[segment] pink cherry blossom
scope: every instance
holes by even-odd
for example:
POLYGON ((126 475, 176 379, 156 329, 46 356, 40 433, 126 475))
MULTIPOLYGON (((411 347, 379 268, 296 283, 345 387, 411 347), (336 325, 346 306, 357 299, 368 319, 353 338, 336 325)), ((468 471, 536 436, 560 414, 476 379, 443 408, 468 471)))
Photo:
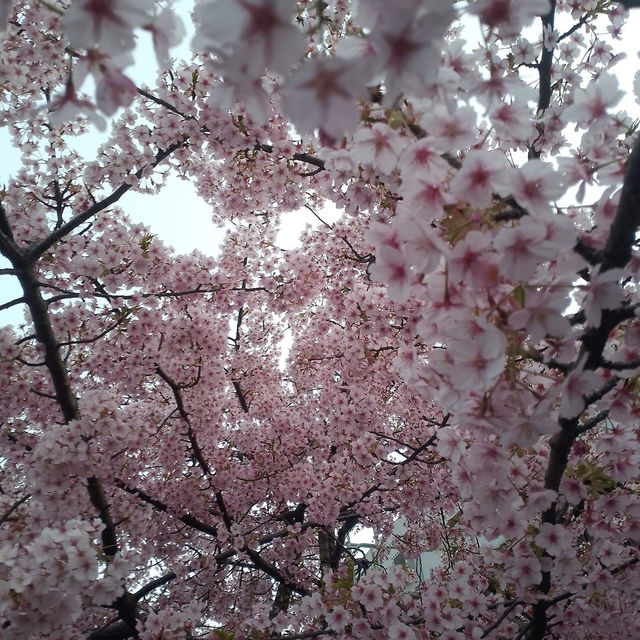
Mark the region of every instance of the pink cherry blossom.
POLYGON ((523 4, 513 0, 479 0, 470 7, 471 12, 478 15, 481 20, 490 27, 498 29, 502 37, 510 37, 519 35, 522 27, 528 23, 536 16, 545 15, 549 10, 549 0, 535 0, 523 4))
POLYGON ((167 58, 182 34, 173 2, 3 2, 1 132, 7 141, 0 195, 0 315, 0 347, 2 462, 0 466, 0 625, 4 638, 111 638, 254 637, 477 640, 486 637, 568 640, 639 637, 637 547, 640 532, 638 394, 640 261, 635 217, 639 145, 631 115, 613 112, 619 94, 620 50, 630 24, 622 3, 399 0, 330 1, 202 0, 195 6, 196 52, 186 60, 167 58), (199 206, 215 226, 208 230, 190 221, 199 206), (85 79, 96 86, 94 99, 78 92, 85 79), (482 37, 467 39, 477 16, 482 37), (85 136, 93 120, 109 126, 85 136))
POLYGON ((352 595, 357 602, 361 603, 364 608, 368 611, 374 611, 382 609, 384 602, 382 591, 379 587, 373 584, 357 584, 352 590, 352 595))
POLYGON ((370 164, 384 173, 390 173, 396 165, 405 145, 399 135, 389 127, 380 123, 376 123, 370 128, 362 128, 358 130, 353 139, 352 155, 355 160, 363 164, 370 164))
POLYGON ((96 88, 96 103, 101 112, 107 115, 113 115, 122 106, 128 106, 133 100, 137 93, 136 85, 126 76, 117 70, 107 69, 101 76, 96 88))
POLYGON ((564 382, 562 390, 562 402, 559 412, 560 416, 567 419, 573 418, 581 414, 585 407, 585 396, 595 391, 603 382, 602 377, 594 371, 586 370, 582 369, 582 364, 580 364, 568 374, 564 382))
POLYGON ((561 177, 550 165, 537 159, 533 159, 524 164, 513 173, 512 182, 512 193, 517 202, 533 216, 545 216, 552 213, 551 203, 560 198, 564 191, 561 177))
POLYGON ((623 275, 623 271, 619 269, 613 269, 603 272, 597 270, 592 274, 585 288, 586 292, 583 298, 582 302, 588 324, 596 327, 600 325, 602 311, 608 309, 615 309, 621 304, 625 296, 624 292, 620 284, 620 280, 623 275))
POLYGON ((468 338, 459 337, 450 344, 447 351, 455 363, 450 375, 459 388, 469 390, 479 390, 483 391, 489 388, 496 376, 501 373, 505 363, 506 340, 501 332, 490 325, 482 323, 476 323, 476 330, 468 334, 468 338))
POLYGON ((354 129, 358 118, 357 98, 363 95, 366 78, 366 64, 349 64, 346 60, 326 57, 312 59, 302 65, 283 85, 284 107, 302 130, 309 132, 318 129, 330 137, 335 139, 354 129))
POLYGON ((471 146, 475 138, 475 130, 477 115, 471 107, 461 107, 452 110, 443 105, 438 105, 423 117, 423 124, 428 130, 433 145, 440 151, 460 150, 471 146))
POLYGON ((301 33, 292 23, 294 3, 290 0, 212 0, 198 5, 196 12, 198 27, 195 45, 231 57, 241 57, 245 63, 251 60, 260 67, 269 67, 276 71, 286 71, 304 51, 305 44, 301 33))
POLYGON ((180 43, 183 39, 185 35, 185 29, 182 21, 171 7, 163 7, 152 23, 144 26, 151 32, 153 40, 154 48, 159 64, 166 64, 169 59, 169 50, 180 43))
MULTIPOLYGON (((403 170, 403 174, 412 176, 418 179, 424 179, 432 181, 431 183, 435 185, 437 181, 443 181, 448 172, 449 167, 434 144, 434 142, 430 137, 426 137, 406 147, 405 147, 400 158, 400 165, 403 170)), ((409 184, 414 184, 412 180, 409 184)))
POLYGON ((444 2, 410 3, 411 9, 403 10, 399 8, 389 14, 385 13, 383 19, 379 19, 379 28, 374 30, 370 39, 379 66, 386 71, 385 87, 389 101, 395 100, 401 91, 420 97, 427 95, 427 89, 437 75, 439 52, 435 42, 441 38, 455 16, 451 1, 444 2))
POLYGON ((329 612, 326 616, 326 620, 329 628, 335 631, 343 631, 350 619, 349 614, 343 606, 338 605, 329 612))
POLYGON ((520 142, 528 140, 532 136, 533 125, 529 109, 523 104, 516 102, 499 105, 492 111, 492 118, 497 135, 501 138, 520 142))
POLYGON ((76 91, 72 79, 68 79, 64 92, 54 98, 49 106, 49 120, 52 126, 60 126, 79 115, 84 116, 100 130, 104 130, 106 126, 106 121, 98 114, 95 106, 88 100, 79 96, 76 91))
POLYGON ((389 640, 415 640, 417 636, 416 635, 413 629, 409 626, 400 622, 396 622, 389 627, 388 632, 388 636, 389 640))
POLYGON ((109 2, 103 2, 96 0, 74 0, 66 11, 63 18, 65 34, 73 46, 78 48, 87 49, 98 47, 106 53, 117 54, 124 50, 134 49, 135 44, 133 30, 151 23, 153 19, 154 4, 153 0, 113 0, 109 2))
POLYGON ((470 231, 465 238, 454 246, 449 255, 447 262, 449 278, 453 282, 457 282, 469 277, 480 285, 484 283, 491 284, 497 260, 491 252, 492 240, 490 236, 477 231, 470 231))
POLYGON ((539 531, 535 538, 535 544, 542 548, 548 553, 553 556, 561 556, 569 549, 570 545, 566 532, 560 525, 555 525, 548 523, 542 523, 539 528, 539 531))
POLYGON ((509 182, 510 170, 503 156, 480 150, 471 150, 465 157, 462 167, 453 178, 450 185, 452 194, 462 201, 468 202, 472 206, 479 208, 486 207, 490 204, 494 193, 507 193, 509 182))
POLYGON ((590 82, 586 88, 577 91, 574 103, 565 110, 563 116, 565 120, 581 123, 589 123, 591 127, 599 127, 603 126, 608 116, 608 109, 616 105, 620 100, 623 94, 618 87, 618 81, 613 76, 603 73, 600 77, 590 82))
POLYGON ((567 337, 572 330, 568 320, 563 314, 567 307, 568 303, 567 297, 560 292, 539 292, 534 289, 525 291, 525 303, 523 308, 517 309, 509 315, 509 325, 516 329, 526 329, 533 342, 538 342, 546 336, 562 338, 567 337))
POLYGON ((499 267, 502 274, 514 281, 526 281, 532 276, 543 257, 538 249, 546 235, 546 227, 534 221, 525 221, 513 227, 505 227, 497 234, 493 241, 493 245, 500 255, 499 267))

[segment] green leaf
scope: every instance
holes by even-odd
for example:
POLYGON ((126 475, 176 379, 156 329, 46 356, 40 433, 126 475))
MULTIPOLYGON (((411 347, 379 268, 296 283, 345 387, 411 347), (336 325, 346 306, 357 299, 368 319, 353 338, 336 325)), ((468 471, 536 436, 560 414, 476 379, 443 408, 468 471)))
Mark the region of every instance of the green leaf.
POLYGON ((514 299, 520 308, 523 308, 525 305, 526 291, 522 284, 518 284, 513 291, 513 295, 514 299))

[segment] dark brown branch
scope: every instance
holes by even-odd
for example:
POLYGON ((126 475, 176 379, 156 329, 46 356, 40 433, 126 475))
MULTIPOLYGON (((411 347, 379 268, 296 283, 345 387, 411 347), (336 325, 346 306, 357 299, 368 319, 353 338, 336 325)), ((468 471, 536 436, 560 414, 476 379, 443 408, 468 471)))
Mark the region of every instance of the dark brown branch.
POLYGON ((565 39, 581 28, 593 15, 589 12, 583 14, 577 22, 565 32, 559 35, 557 39, 558 43, 565 39))
POLYGON ((6 239, 12 242, 14 241, 13 233, 7 217, 6 211, 1 201, 0 203, 0 234, 6 237, 6 239))
MULTIPOLYGON (((33 263, 57 242, 86 222, 92 217, 115 203, 127 192, 131 189, 132 184, 124 183, 105 198, 96 203, 61 226, 44 239, 33 243, 29 247, 25 257, 33 263)), ((140 179, 145 171, 156 166, 185 144, 186 140, 183 139, 170 145, 167 149, 158 151, 153 162, 137 170, 134 174, 136 178, 140 179)))
POLYGON ((483 633, 481 638, 485 638, 493 631, 500 626, 505 619, 511 614, 516 607, 522 604, 521 601, 515 601, 508 606, 505 610, 491 625, 484 629, 483 633))
POLYGON ((238 381, 232 381, 232 382, 236 395, 237 396, 242 409, 245 413, 249 413, 249 407, 247 403, 246 398, 242 389, 238 381))
POLYGON ((628 163, 626 176, 616 214, 610 228, 609 235, 603 254, 601 272, 614 268, 622 268, 627 265, 631 258, 633 246, 640 223, 640 136, 634 144, 628 163))
POLYGON ((291 581, 285 576, 272 564, 267 561, 257 552, 247 547, 243 548, 256 567, 272 578, 280 584, 283 584, 291 590, 303 596, 308 595, 308 590, 301 586, 297 585, 291 581))
POLYGON ((603 410, 591 418, 579 424, 577 429, 577 433, 580 434, 584 433, 588 431, 599 424, 603 421, 606 420, 609 414, 609 410, 603 410))
MULTIPOLYGON (((552 68, 554 51, 544 47, 544 32, 545 28, 552 29, 554 28, 556 0, 550 0, 550 10, 546 15, 541 17, 542 23, 542 32, 543 48, 541 58, 537 65, 539 80, 537 111, 537 117, 541 117, 545 110, 550 106, 552 94, 552 68)), ((529 146, 529 159, 540 158, 541 152, 535 146, 537 139, 529 146)))
MULTIPOLYGON (((640 221, 640 138, 635 144, 631 155, 619 205, 613 221, 603 255, 601 271, 624 267, 630 260, 633 245, 640 221)), ((545 488, 558 492, 561 480, 564 474, 573 443, 584 428, 575 417, 569 420, 559 419, 561 430, 551 438, 549 457, 545 474, 545 488)), ((629 313, 630 305, 619 309, 603 311, 600 326, 588 329, 582 341, 582 349, 578 361, 586 356, 583 369, 593 371, 602 365, 602 355, 610 333, 629 313)), ((548 606, 544 601, 539 601, 532 607, 532 619, 526 636, 528 640, 542 640, 548 628, 547 610, 548 606)), ((599 390, 585 399, 587 403, 592 403, 603 397, 618 383, 618 378, 614 377, 599 390)), ((557 505, 555 501, 542 515, 542 523, 556 524, 557 516, 557 505)), ((549 572, 544 572, 539 588, 542 593, 548 593, 551 587, 551 576, 549 572)))
POLYGON ((44 350, 45 365, 49 371, 55 391, 57 401, 60 407, 65 422, 67 423, 78 418, 79 414, 77 400, 71 388, 66 369, 59 352, 59 346, 48 315, 46 302, 42 297, 37 277, 34 269, 20 261, 14 264, 18 272, 18 277, 24 293, 23 298, 29 309, 33 321, 36 338, 44 350))
POLYGON ((113 558, 119 551, 116 534, 116 530, 112 520, 108 503, 101 483, 94 475, 87 480, 87 486, 91 502, 98 513, 104 527, 101 533, 102 551, 107 561, 113 558))
POLYGON ((31 494, 27 494, 19 499, 0 516, 0 524, 2 524, 8 520, 13 512, 17 509, 31 497, 31 494))
MULTIPOLYGON (((131 487, 121 480, 116 480, 115 483, 117 487, 126 492, 137 497, 143 502, 150 505, 156 510, 165 513, 169 513, 169 507, 161 501, 151 496, 142 490, 134 487, 131 487)), ((217 528, 205 523, 189 513, 186 513, 180 516, 174 516, 180 521, 189 527, 213 537, 217 537, 217 528)))
MULTIPOLYGON (((543 51, 538 65, 539 81, 539 90, 537 110, 538 116, 542 114, 550 105, 552 93, 551 76, 551 71, 553 59, 553 49, 547 49, 543 47, 543 51)), ((555 18, 556 0, 551 0, 550 5, 550 10, 542 19, 543 34, 545 29, 549 29, 553 30, 555 18)))
POLYGON ((7 302, 0 305, 0 311, 2 311, 10 308, 17 305, 25 303, 25 299, 24 297, 20 297, 7 302))
POLYGON ((592 266, 597 264, 602 261, 602 251, 597 250, 587 243, 580 239, 579 239, 573 249, 577 253, 587 261, 592 266))
POLYGON ((640 557, 636 556, 610 570, 611 575, 616 575, 624 571, 628 568, 640 562, 640 557))
MULTIPOLYGON (((80 417, 77 399, 72 389, 66 367, 60 355, 59 344, 55 336, 48 313, 48 307, 42 295, 38 279, 31 261, 23 252, 11 262, 18 273, 18 279, 23 289, 24 301, 28 307, 32 318, 36 338, 44 350, 44 363, 49 372, 54 388, 56 400, 66 424, 80 417)), ((118 552, 118 547, 115 527, 110 514, 110 509, 103 488, 97 477, 93 476, 87 479, 87 488, 91 502, 105 527, 101 533, 103 554, 108 561, 118 552)))
POLYGON ((187 427, 187 434, 195 458, 198 464, 206 475, 210 475, 210 469, 208 464, 204 458, 203 454, 198 442, 196 434, 193 430, 189 416, 185 409, 182 397, 181 389, 184 388, 179 385, 164 372, 160 366, 156 366, 156 371, 161 378, 167 383, 172 390, 178 411, 182 419, 185 423, 187 427))
POLYGON ((132 594, 133 599, 137 602, 145 597, 150 593, 156 589, 170 582, 176 578, 176 574, 172 572, 153 580, 137 591, 132 594))
POLYGON ((620 378, 616 376, 612 376, 601 388, 586 396, 585 397, 585 407, 588 407, 602 398, 610 391, 615 387, 620 380, 620 378))
POLYGON ((610 361, 602 358, 601 362, 601 366, 610 370, 622 371, 627 370, 632 370, 640 367, 640 359, 636 359, 627 361, 610 361))
POLYGON ((161 98, 160 98, 141 88, 137 86, 137 93, 142 96, 161 106, 178 115, 185 119, 194 119, 186 115, 180 111, 175 106, 161 98))
MULTIPOLYGON (((318 171, 311 172, 306 175, 314 175, 325 169, 325 161, 322 159, 307 153, 294 153, 292 157, 293 160, 303 162, 309 164, 318 168, 318 171)), ((273 153, 273 146, 269 144, 257 144, 254 149, 269 153, 273 153)))

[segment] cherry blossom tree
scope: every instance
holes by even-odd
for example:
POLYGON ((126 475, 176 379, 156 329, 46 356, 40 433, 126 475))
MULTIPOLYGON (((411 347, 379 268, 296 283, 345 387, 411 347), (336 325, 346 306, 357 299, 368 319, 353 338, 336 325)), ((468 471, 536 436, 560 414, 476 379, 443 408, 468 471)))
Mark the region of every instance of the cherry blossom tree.
MULTIPOLYGON (((1 123, 21 157, 21 166, 0 190, 0 282, 18 281, 22 294, 0 306, 24 310, 24 321, 0 327, 0 601, 2 638, 105 639, 526 639, 640 638, 640 382, 639 302, 640 148, 634 116, 619 110, 619 48, 631 2, 556 0, 357 0, 204 0, 195 4, 192 59, 172 59, 172 48, 185 37, 184 2, 125 0, 2 0, 0 4, 1 123), (181 255, 127 215, 127 193, 145 194, 152 210, 171 175, 190 182, 225 235, 220 253, 181 255), (138 41, 146 37, 156 51, 158 78, 138 87, 129 76, 138 41), (277 242, 283 212, 305 211, 314 217, 296 249, 283 250, 277 242), (100 143, 94 158, 80 155, 77 143, 88 132, 100 143), (419 570, 424 551, 438 552, 437 566, 419 570), (341 213, 334 219, 324 214, 328 202, 341 213)), ((174 203, 175 225, 182 225, 180 203, 174 203)))

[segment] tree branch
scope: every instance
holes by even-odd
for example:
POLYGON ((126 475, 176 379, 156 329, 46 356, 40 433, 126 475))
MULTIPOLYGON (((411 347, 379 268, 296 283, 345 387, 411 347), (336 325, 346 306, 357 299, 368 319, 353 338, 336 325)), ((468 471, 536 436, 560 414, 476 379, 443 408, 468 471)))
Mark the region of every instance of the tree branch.
MULTIPOLYGON (((538 65, 539 81, 539 95, 537 107, 538 117, 550 106, 552 93, 551 76, 551 71, 553 59, 553 49, 547 49, 543 47, 542 55, 538 65)), ((550 4, 551 6, 550 11, 540 19, 542 20, 543 34, 545 28, 552 30, 554 28, 556 0, 551 0, 550 4)))
MULTIPOLYGON (((86 210, 59 227, 43 240, 33 242, 29 247, 26 254, 27 258, 33 263, 58 241, 69 234, 92 217, 115 203, 128 191, 132 188, 132 184, 124 183, 104 199, 94 204, 86 210)), ((137 170, 134 175, 139 180, 149 168, 154 168, 175 151, 183 146, 187 139, 183 139, 170 145, 167 149, 158 151, 155 157, 155 161, 137 170)))
POLYGON ((0 516, 0 525, 7 521, 13 512, 17 509, 31 497, 31 494, 27 493, 27 494, 18 500, 10 507, 0 516))
MULTIPOLYGON (((172 391, 175 399, 178 411, 182 419, 186 423, 188 437, 194 456, 198 464, 206 475, 210 475, 210 469, 208 464, 204 457, 198 442, 196 434, 193 430, 189 416, 185 410, 181 392, 182 386, 178 384, 165 373, 160 366, 156 366, 156 371, 161 378, 168 384, 172 391)), ((199 379, 200 371, 197 375, 199 379)))
MULTIPOLYGON (((116 479, 115 483, 117 487, 126 492, 137 497, 142 501, 148 504, 158 511, 170 514, 168 505, 157 499, 152 497, 144 491, 135 487, 131 487, 121 480, 116 479)), ((197 518, 190 513, 186 513, 175 517, 184 524, 200 532, 217 538, 218 533, 216 527, 207 524, 197 518)))

